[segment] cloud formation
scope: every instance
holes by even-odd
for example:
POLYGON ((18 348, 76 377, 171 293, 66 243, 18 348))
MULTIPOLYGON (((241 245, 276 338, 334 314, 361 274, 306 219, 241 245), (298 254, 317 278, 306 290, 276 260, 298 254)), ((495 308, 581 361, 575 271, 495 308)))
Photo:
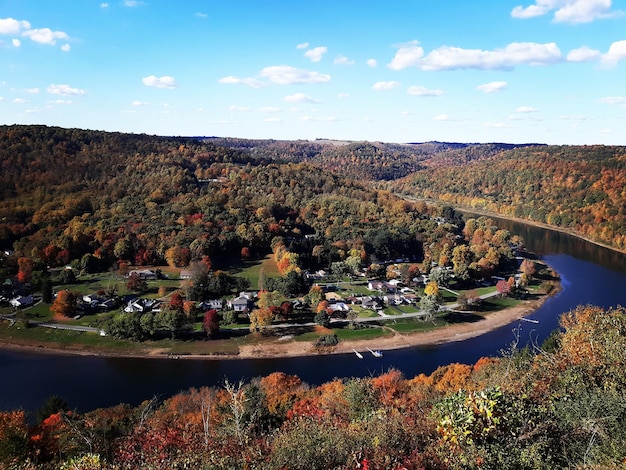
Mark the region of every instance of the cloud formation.
MULTIPOLYGON (((30 22, 23 20, 17 20, 13 18, 0 18, 0 34, 7 35, 19 35, 29 38, 35 42, 48 45, 55 45, 58 40, 69 40, 69 35, 62 31, 54 31, 49 28, 32 28, 30 22)), ((19 39, 14 38, 11 43, 15 47, 20 47, 21 43, 19 39)), ((69 50, 69 45, 63 45, 64 50, 69 50)))
POLYGON ((511 12, 512 17, 520 19, 526 19, 545 15, 550 12, 554 12, 553 21, 558 22, 575 24, 582 23, 588 23, 598 19, 609 18, 614 16, 618 13, 611 11, 612 0, 535 0, 535 3, 526 7, 522 6, 515 6, 511 12))
POLYGON ((499 92, 503 90, 508 86, 507 82, 503 81, 495 81, 491 82, 477 86, 477 89, 481 91, 486 94, 489 94, 499 92))
POLYGON ((284 99, 285 101, 293 103, 307 103, 316 104, 320 103, 320 101, 315 99, 310 96, 306 95, 303 93, 296 93, 296 94, 285 96, 284 99))
POLYGON ((400 70, 410 67, 416 67, 426 71, 454 70, 467 69, 490 70, 509 70, 519 65, 549 65, 563 60, 561 52, 555 43, 514 42, 502 48, 492 50, 468 49, 451 46, 443 46, 433 50, 426 55, 417 40, 400 47, 392 60, 387 66, 393 70, 400 70))
POLYGON ((390 90, 399 86, 400 86, 400 83, 396 81, 380 81, 375 83, 372 87, 373 90, 377 91, 381 91, 390 90))
POLYGON ((499 70, 511 69, 519 65, 546 65, 558 62, 563 58, 556 43, 541 44, 528 42, 510 44, 503 48, 493 50, 467 49, 456 47, 444 46, 434 50, 420 61, 420 67, 424 70, 456 70, 460 69, 499 70))
POLYGON ((602 56, 602 61, 605 65, 614 66, 620 61, 626 59, 626 40, 620 40, 622 41, 613 42, 609 48, 608 52, 602 56))
POLYGON ((174 89, 178 87, 178 84, 173 76, 167 76, 157 77, 152 75, 142 78, 142 81, 146 86, 151 87, 165 89, 174 89))
POLYGON ((0 18, 0 34, 11 35, 20 34, 24 30, 29 30, 31 26, 28 21, 23 21, 17 20, 13 18, 0 18))
POLYGON ((421 60, 424 54, 424 49, 419 45, 419 41, 415 40, 400 46, 393 59, 388 65, 389 68, 393 70, 401 70, 413 66, 418 66, 421 64, 421 60))
POLYGON ((32 40, 38 43, 51 45, 55 45, 57 40, 68 40, 69 36, 65 32, 59 31, 53 31, 48 28, 42 28, 38 29, 31 29, 23 32, 22 36, 28 37, 32 40))
POLYGON ((272 83, 281 85, 300 84, 325 83, 331 81, 331 76, 327 74, 322 74, 318 72, 301 69, 285 65, 265 67, 260 71, 259 76, 268 80, 272 83))
POLYGON ((303 54, 313 62, 320 62, 323 56, 328 50, 328 48, 324 46, 319 46, 308 50, 303 54))
POLYGON ((218 83, 227 84, 239 84, 251 87, 252 88, 260 88, 264 86, 264 84, 258 80, 253 78, 241 78, 233 76, 227 76, 218 80, 218 83))
POLYGON ((579 47, 581 48, 574 49, 567 54, 566 60, 570 62, 586 62, 593 61, 599 58, 602 54, 598 51, 585 46, 579 47))
POLYGON ((421 86, 412 86, 407 89, 407 93, 412 96, 427 97, 438 96, 443 95, 443 90, 437 89, 429 89, 425 87, 421 86))
POLYGON ((74 88, 66 84, 52 84, 48 86, 47 91, 49 93, 58 95, 63 96, 86 96, 86 91, 82 89, 74 88))

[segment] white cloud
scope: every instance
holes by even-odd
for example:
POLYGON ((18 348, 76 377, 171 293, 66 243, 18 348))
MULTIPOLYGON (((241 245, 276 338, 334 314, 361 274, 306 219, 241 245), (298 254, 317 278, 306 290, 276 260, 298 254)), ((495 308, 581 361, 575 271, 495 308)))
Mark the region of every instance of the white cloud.
POLYGON ((476 88, 486 94, 489 94, 499 92, 503 90, 508 86, 507 82, 503 81, 495 81, 491 82, 477 86, 476 88))
POLYGON ((304 49, 308 48, 310 44, 308 42, 304 42, 304 43, 297 44, 296 47, 298 49, 304 49))
POLYGON ((607 65, 611 66, 615 66, 621 60, 626 59, 626 40, 620 40, 612 43, 607 53, 602 56, 602 62, 607 65))
POLYGON ((36 87, 35 88, 31 88, 20 90, 26 93, 33 94, 38 94, 40 91, 40 89, 36 87))
POLYGON ((350 94, 348 93, 338 93, 337 96, 340 99, 345 99, 350 97, 350 94))
POLYGON ((39 29, 30 29, 23 32, 22 35, 29 38, 34 41, 42 44, 55 45, 57 40, 61 39, 64 40, 68 40, 69 36, 65 32, 59 31, 53 31, 48 28, 41 28, 39 29))
POLYGON ((22 98, 16 98, 12 101, 15 103, 19 104, 23 104, 30 103, 30 100, 29 100, 22 98))
POLYGON ((285 65, 283 65, 266 67, 260 71, 259 76, 266 78, 272 83, 281 85, 298 84, 302 84, 325 83, 331 81, 331 76, 327 74, 322 74, 318 72, 301 69, 285 65))
POLYGON ((626 98, 619 96, 608 96, 610 97, 606 97, 599 99, 600 102, 605 103, 611 105, 619 105, 626 104, 626 98))
POLYGON ((438 121, 446 121, 450 120, 449 115, 444 113, 443 113, 433 117, 433 120, 438 121))
POLYGON ((367 65, 372 68, 376 68, 378 64, 377 60, 375 59, 368 59, 366 62, 367 65))
POLYGON ((401 45, 392 60, 388 65, 389 68, 393 70, 401 70, 411 66, 419 66, 425 50, 420 46, 418 41, 415 40, 408 43, 401 45))
POLYGON ((110 6, 109 3, 101 3, 100 6, 100 8, 108 8, 110 6))
POLYGON ((356 62, 354 60, 350 60, 348 57, 344 56, 338 56, 338 57, 334 59, 333 63, 337 65, 352 65, 356 62))
POLYGON ((428 89, 422 86, 412 86, 407 89, 407 93, 413 96, 427 97, 430 96, 439 96, 443 94, 443 91, 439 89, 428 89))
POLYGON ((142 82, 149 87, 169 89, 174 89, 178 87, 178 85, 174 77, 170 76, 166 76, 158 77, 153 75, 142 78, 142 82))
POLYGON ((318 62, 322 60, 323 55, 327 52, 328 48, 324 46, 320 46, 312 49, 307 50, 304 54, 304 56, 308 58, 313 62, 318 62))
POLYGON ((47 89, 48 93, 55 94, 62 96, 86 96, 86 91, 82 89, 73 88, 66 84, 51 84, 47 89))
POLYGON ((260 108, 261 113, 262 112, 269 113, 275 113, 282 112, 282 109, 277 107, 274 107, 269 106, 260 108))
POLYGON ((286 96, 284 98, 285 101, 293 103, 309 103, 316 104, 320 103, 320 101, 315 99, 310 96, 306 95, 303 93, 297 93, 292 95, 286 96))
POLYGON ((18 39, 12 39, 12 45, 15 47, 20 47, 21 45, 21 41, 18 39))
POLYGON ((615 16, 619 13, 611 11, 612 0, 535 0, 535 4, 526 7, 520 6, 516 6, 511 12, 512 17, 521 19, 525 19, 544 15, 554 10, 553 22, 573 23, 574 24, 591 22, 597 19, 607 18, 615 16))
POLYGON ((63 44, 65 45, 61 46, 61 50, 64 52, 68 52, 72 49, 71 48, 69 44, 63 44))
POLYGON ((390 90, 399 86, 400 86, 400 82, 394 81, 380 81, 375 83, 372 87, 373 90, 377 91, 381 91, 390 90))
POLYGON ((574 49, 567 54, 566 60, 572 62, 587 62, 595 60, 602 54, 598 51, 585 46, 579 47, 581 48, 574 49))
POLYGON ((232 76, 228 76, 222 78, 218 80, 219 83, 228 84, 239 84, 248 86, 252 88, 260 88, 265 85, 261 82, 253 78, 241 78, 232 76))
POLYGON ((267 118, 263 120, 265 121, 263 122, 272 123, 280 123, 283 121, 279 118, 267 118))
POLYGON ((124 0, 123 5, 127 7, 136 7, 142 5, 143 3, 142 1, 134 0, 124 0))
POLYGON ((136 100, 132 102, 132 106, 140 107, 141 106, 149 106, 149 104, 148 102, 144 102, 137 100, 136 100))
POLYGON ((518 107, 516 110, 517 113, 533 113, 538 112, 538 109, 530 106, 521 106, 523 107, 518 107))
POLYGON ((208 14, 201 12, 196 12, 195 16, 203 19, 208 18, 208 14))
POLYGON ((0 34, 4 34, 8 35, 13 34, 18 34, 24 30, 29 30, 31 26, 29 22, 25 21, 17 20, 13 18, 0 18, 0 34))
POLYGON ((444 46, 434 50, 416 64, 424 70, 488 69, 511 69, 518 65, 545 65, 555 63, 561 60, 562 56, 558 46, 554 43, 539 44, 527 43, 512 43, 503 48, 490 51, 475 49, 465 49, 456 47, 444 46))

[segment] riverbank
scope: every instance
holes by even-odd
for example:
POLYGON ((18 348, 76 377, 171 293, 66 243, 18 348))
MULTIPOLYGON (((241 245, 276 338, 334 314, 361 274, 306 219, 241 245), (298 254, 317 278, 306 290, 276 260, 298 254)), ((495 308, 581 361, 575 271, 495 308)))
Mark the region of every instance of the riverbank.
MULTIPOLYGON (((532 313, 544 303, 548 296, 544 295, 537 299, 525 302, 521 305, 482 315, 480 320, 464 323, 458 323, 437 328, 424 332, 402 334, 392 330, 391 334, 373 339, 342 341, 336 346, 328 348, 318 348, 310 341, 298 341, 281 337, 265 339, 257 343, 239 345, 238 352, 201 354, 193 353, 178 354, 161 347, 145 347, 131 351, 116 351, 68 345, 63 347, 37 342, 22 342, 16 341, 0 343, 0 349, 6 349, 47 354, 114 357, 146 358, 203 359, 209 360, 296 357, 318 355, 353 353, 354 349, 365 352, 367 348, 379 350, 388 350, 420 346, 435 345, 460 341, 479 336, 506 325, 511 324, 532 313)), ((320 333, 332 333, 329 329, 320 333)))
POLYGON ((483 315, 480 321, 450 325, 423 332, 408 334, 401 334, 396 332, 392 335, 369 340, 343 341, 331 348, 320 349, 309 343, 304 343, 293 341, 285 343, 279 340, 261 345, 248 345, 240 347, 239 358, 245 358, 296 357, 317 354, 338 354, 353 353, 355 349, 359 351, 367 351, 367 348, 384 351, 411 347, 435 345, 460 341, 479 336, 504 326, 511 324, 532 313, 544 303, 548 296, 543 296, 542 298, 522 305, 483 315))

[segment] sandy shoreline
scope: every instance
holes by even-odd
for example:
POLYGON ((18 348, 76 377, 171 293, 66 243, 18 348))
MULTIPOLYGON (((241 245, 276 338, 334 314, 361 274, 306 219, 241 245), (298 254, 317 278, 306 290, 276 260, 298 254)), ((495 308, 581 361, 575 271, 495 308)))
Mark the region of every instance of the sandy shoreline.
POLYGON ((122 352, 94 351, 83 349, 57 348, 44 345, 29 345, 14 343, 0 343, 0 349, 30 352, 42 354, 71 355, 112 357, 178 359, 229 360, 263 358, 273 358, 352 353, 354 349, 365 352, 367 347, 379 350, 390 350, 418 346, 433 345, 466 340, 486 333, 512 323, 533 312, 541 306, 548 296, 544 296, 538 300, 524 302, 524 304, 485 315, 478 322, 461 323, 438 328, 427 332, 407 334, 399 334, 368 340, 342 341, 335 347, 322 350, 318 349, 310 342, 274 340, 252 345, 244 345, 239 347, 239 354, 193 354, 175 355, 161 349, 147 349, 142 352, 126 353, 122 352))

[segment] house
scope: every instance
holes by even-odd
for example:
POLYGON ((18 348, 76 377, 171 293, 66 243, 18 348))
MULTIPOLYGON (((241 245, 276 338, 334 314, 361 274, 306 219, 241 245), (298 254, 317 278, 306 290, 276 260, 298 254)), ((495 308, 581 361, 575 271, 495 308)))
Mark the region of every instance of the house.
POLYGON ((378 280, 370 280, 372 281, 368 281, 368 290, 373 291, 377 291, 388 292, 396 288, 392 285, 390 283, 378 280))
POLYGON ((147 280, 157 280, 158 277, 155 271, 149 269, 146 269, 142 270, 133 270, 128 273, 129 278, 132 274, 136 274, 140 279, 147 280))
POLYGON ((390 294, 383 297, 384 302, 388 304, 389 305, 400 305, 405 302, 404 301, 404 297, 398 294, 390 294))
POLYGON ((375 310, 379 310, 383 308, 382 301, 382 300, 377 297, 367 296, 361 298, 361 305, 363 308, 375 310))
POLYGON ((342 302, 337 302, 335 303, 329 304, 328 309, 329 310, 333 313, 339 312, 346 313, 350 311, 350 308, 346 303, 342 302))
POLYGON ((27 295, 29 296, 19 296, 10 300, 9 301, 9 302, 15 309, 22 308, 30 306, 34 304, 34 300, 32 295, 27 295))
POLYGON ((230 300, 227 302, 227 306, 231 309, 237 312, 242 312, 246 311, 249 307, 251 302, 249 298, 240 295, 240 296, 230 300))
POLYGON ((137 299, 130 300, 124 310, 126 313, 140 312, 144 313, 152 311, 155 312, 160 310, 161 305, 161 301, 152 299, 135 298, 137 299))
POLYGON ((192 271, 187 269, 184 269, 180 271, 180 276, 179 274, 180 279, 190 279, 193 277, 193 273, 192 271))
POLYGON ((240 291, 239 297, 244 297, 251 301, 253 301, 257 299, 258 297, 258 292, 254 291, 242 291, 241 293, 240 291))
POLYGON ((222 310, 224 307, 224 303, 223 299, 212 299, 210 300, 201 302, 197 304, 197 309, 201 311, 216 310, 222 310))

